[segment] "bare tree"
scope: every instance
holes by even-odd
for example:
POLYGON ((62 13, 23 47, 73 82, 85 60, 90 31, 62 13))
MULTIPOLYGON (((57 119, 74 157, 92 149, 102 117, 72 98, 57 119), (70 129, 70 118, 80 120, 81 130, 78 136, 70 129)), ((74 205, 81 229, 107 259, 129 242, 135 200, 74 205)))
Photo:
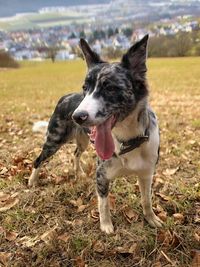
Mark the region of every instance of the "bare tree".
POLYGON ((54 64, 56 57, 58 50, 58 48, 54 46, 50 47, 48 47, 47 52, 47 57, 51 59, 54 64))
POLYGON ((175 55, 180 56, 186 56, 191 48, 192 44, 191 41, 192 43, 190 36, 187 34, 183 32, 180 32, 176 37, 174 44, 175 55))

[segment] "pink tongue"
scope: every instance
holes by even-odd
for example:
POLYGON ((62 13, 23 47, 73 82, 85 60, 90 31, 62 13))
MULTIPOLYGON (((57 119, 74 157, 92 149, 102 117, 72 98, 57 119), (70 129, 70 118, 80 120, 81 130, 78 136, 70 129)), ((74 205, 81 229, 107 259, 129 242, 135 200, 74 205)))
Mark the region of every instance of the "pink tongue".
POLYGON ((95 146, 97 154, 104 160, 111 158, 114 152, 115 148, 111 132, 113 118, 111 117, 103 123, 97 126, 96 127, 96 131, 95 146))

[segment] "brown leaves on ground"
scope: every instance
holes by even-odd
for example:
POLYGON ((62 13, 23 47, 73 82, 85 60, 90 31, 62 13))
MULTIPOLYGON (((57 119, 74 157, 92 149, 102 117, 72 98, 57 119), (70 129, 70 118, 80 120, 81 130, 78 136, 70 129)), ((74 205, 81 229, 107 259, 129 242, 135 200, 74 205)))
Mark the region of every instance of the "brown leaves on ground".
POLYGON ((59 240, 61 240, 66 243, 67 242, 68 242, 70 238, 70 234, 68 233, 64 233, 60 235, 56 238, 59 240))
POLYGON ((92 209, 90 213, 90 215, 93 221, 95 222, 99 221, 99 213, 97 209, 92 209))
POLYGON ((49 244, 52 240, 56 238, 57 234, 56 230, 57 228, 57 226, 56 226, 51 229, 47 231, 40 236, 40 239, 46 243, 47 244, 49 244))
POLYGON ((34 237, 28 236, 24 236, 22 237, 18 240, 16 241, 23 246, 25 248, 29 248, 33 247, 38 243, 40 242, 40 239, 38 235, 34 237))
POLYGON ((10 266, 8 264, 12 256, 12 253, 4 252, 0 252, 0 263, 4 266, 10 266))
POLYGON ((84 205, 83 202, 84 201, 80 198, 76 199, 78 200, 70 200, 69 202, 74 206, 77 208, 77 212, 80 213, 84 211, 89 205, 89 204, 84 205))
POLYGON ((79 257, 76 257, 75 262, 77 266, 78 267, 86 267, 84 260, 81 256, 77 256, 79 257))
POLYGON ((6 211, 10 209, 19 203, 18 194, 19 193, 10 194, 12 195, 8 194, 4 193, 5 192, 0 192, 0 212, 2 212, 6 211))
POLYGON ((169 249, 170 247, 174 248, 178 246, 181 242, 181 240, 179 236, 178 237, 177 233, 172 231, 163 229, 159 229, 158 232, 157 238, 158 242, 159 242, 163 245, 162 246, 169 249))
POLYGON ((5 234, 5 239, 9 241, 13 241, 16 240, 16 239, 18 235, 18 233, 11 231, 6 231, 5 234))
POLYGON ((18 175, 25 175, 29 174, 32 168, 32 161, 25 153, 21 151, 21 155, 20 153, 16 155, 11 159, 11 164, 10 162, 9 167, 5 167, 3 163, 1 164, 0 165, 0 178, 9 179, 7 180, 12 180, 13 178, 14 177, 18 175))
POLYGON ((174 213, 173 216, 175 223, 176 224, 180 224, 184 223, 185 218, 183 214, 179 213, 174 213))
POLYGON ((175 168, 173 168, 171 169, 167 168, 167 169, 163 171, 163 174, 166 176, 171 176, 175 174, 179 169, 179 167, 175 168))
POLYGON ((200 222, 200 202, 196 202, 195 205, 194 209, 195 207, 195 211, 194 222, 199 224, 200 222))
MULTIPOLYGON (((35 135, 31 132, 32 122, 41 119, 48 119, 54 107, 56 99, 64 94, 63 87, 57 83, 64 80, 56 78, 56 84, 61 90, 54 86, 48 86, 49 94, 42 93, 49 79, 49 67, 45 70, 45 63, 40 66, 23 66, 16 76, 2 76, 3 83, 8 84, 9 101, 2 94, 2 106, 6 102, 6 111, 2 110, 0 117, 0 211, 0 266, 13 266, 9 263, 19 266, 71 266, 84 267, 88 266, 100 267, 134 267, 200 267, 199 258, 200 236, 199 224, 200 220, 199 174, 200 129, 197 117, 200 111, 199 94, 199 59, 156 59, 152 65, 154 69, 150 74, 153 91, 151 97, 151 103, 159 118, 161 133, 161 145, 160 158, 154 177, 153 190, 152 188, 154 213, 165 222, 163 229, 152 229, 144 221, 140 200, 138 185, 133 186, 135 177, 121 177, 114 182, 109 195, 109 202, 115 231, 110 237, 99 231, 99 214, 97 208, 97 199, 95 193, 95 182, 94 175, 96 167, 95 151, 89 146, 81 159, 81 164, 86 176, 81 179, 75 178, 73 154, 75 149, 75 144, 64 145, 48 164, 44 164, 40 174, 41 182, 38 188, 27 190, 26 184, 32 168, 32 162, 39 154, 44 140, 42 135, 35 135), (29 84, 24 83, 24 74, 18 79, 22 71, 29 72, 29 84), (18 104, 25 89, 27 93, 22 104, 18 104), (37 68, 44 74, 38 76, 37 68), (192 71, 188 73, 188 66, 192 66, 192 71), (10 78, 15 79, 10 86, 10 78), (179 79, 186 76, 188 79, 179 79), (168 65, 163 64, 164 60, 168 65)), ((82 80, 77 75, 70 81, 71 74, 66 76, 66 63, 62 69, 58 62, 52 71, 56 75, 61 72, 61 77, 66 77, 68 84, 82 80)), ((69 64, 75 64, 77 69, 81 63, 75 62, 69 64)))
POLYGON ((105 250, 105 244, 102 242, 98 240, 99 241, 95 241, 93 245, 93 248, 94 252, 101 253, 103 253, 105 250))
POLYGON ((194 237, 195 239, 199 244, 200 246, 200 226, 194 233, 194 237))
POLYGON ((137 213, 130 207, 126 206, 124 207, 123 207, 122 211, 125 218, 129 223, 136 222, 137 222, 139 217, 138 213, 137 213))
POLYGON ((128 256, 129 254, 133 255, 137 255, 140 249, 140 247, 139 243, 135 242, 129 242, 127 243, 122 246, 116 247, 115 252, 116 250, 116 254, 117 253, 128 256))
POLYGON ((192 262, 191 267, 199 267, 200 265, 200 250, 194 250, 192 251, 193 257, 193 258, 192 262))
POLYGON ((17 233, 13 231, 8 231, 2 227, 0 227, 0 235, 3 234, 6 240, 11 241, 15 241, 18 236, 18 233, 17 233))

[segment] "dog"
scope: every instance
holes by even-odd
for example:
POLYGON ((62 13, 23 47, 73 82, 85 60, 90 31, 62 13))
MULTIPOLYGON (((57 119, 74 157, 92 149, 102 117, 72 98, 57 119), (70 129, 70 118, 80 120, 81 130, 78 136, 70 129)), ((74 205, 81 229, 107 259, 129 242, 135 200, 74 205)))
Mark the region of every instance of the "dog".
MULTIPOLYGON (((141 201, 144 215, 149 224, 154 227, 161 227, 163 223, 155 214, 152 208, 151 195, 151 191, 152 179, 159 156, 159 129, 156 116, 148 104, 148 94, 149 92, 146 77, 147 68, 146 66, 148 39, 148 34, 144 38, 134 44, 130 48, 123 56, 120 62, 113 63, 109 63, 105 61, 94 51, 84 39, 80 39, 80 46, 84 56, 88 69, 83 88, 83 94, 72 94, 61 99, 50 121, 48 129, 47 141, 44 146, 41 154, 36 160, 34 164, 34 169, 29 181, 29 185, 33 185, 37 180, 39 168, 42 162, 55 153, 63 143, 68 142, 72 136, 78 137, 76 153, 75 154, 78 163, 81 154, 88 145, 89 135, 91 140, 94 144, 98 157, 98 161, 96 173, 96 183, 98 202, 98 206, 100 221, 100 227, 102 231, 108 234, 113 233, 114 229, 111 218, 108 199, 109 185, 112 178, 121 175, 128 175, 132 174, 137 175, 141 196, 141 201)), ((80 171, 80 166, 77 162, 76 167, 76 171, 80 171)))

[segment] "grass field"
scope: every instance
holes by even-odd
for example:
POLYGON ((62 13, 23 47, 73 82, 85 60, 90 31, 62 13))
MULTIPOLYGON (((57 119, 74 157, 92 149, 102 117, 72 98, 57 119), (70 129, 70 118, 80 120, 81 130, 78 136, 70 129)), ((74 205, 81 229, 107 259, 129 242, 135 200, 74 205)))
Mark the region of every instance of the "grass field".
POLYGON ((135 177, 120 177, 114 181, 111 188, 110 201, 115 233, 109 236, 100 233, 95 192, 95 153, 91 146, 82 158, 82 164, 87 177, 79 180, 74 179, 73 162, 74 145, 64 146, 41 172, 41 185, 34 189, 27 188, 27 180, 30 174, 33 160, 40 151, 44 137, 40 134, 32 134, 32 123, 39 120, 47 120, 52 112, 59 97, 69 92, 80 91, 86 70, 84 62, 80 61, 57 63, 53 64, 49 62, 37 63, 23 63, 20 69, 12 70, 0 69, 0 252, 0 266, 23 266, 108 267, 131 267, 135 266, 146 267, 200 267, 200 259, 200 125, 200 58, 165 58, 148 60, 149 69, 150 101, 159 118, 161 133, 161 154, 154 181, 153 190, 153 204, 156 214, 165 221, 164 229, 152 229, 144 220, 140 203, 140 196, 135 177))
POLYGON ((90 19, 87 14, 82 13, 73 11, 66 11, 62 13, 59 13, 52 12, 40 14, 42 13, 39 13, 25 14, 22 16, 17 16, 5 19, 0 19, 0 29, 9 31, 13 31, 17 30, 34 28, 47 27, 55 26, 66 25, 74 23, 81 23, 86 22, 84 23, 91 21, 91 17, 90 19))

